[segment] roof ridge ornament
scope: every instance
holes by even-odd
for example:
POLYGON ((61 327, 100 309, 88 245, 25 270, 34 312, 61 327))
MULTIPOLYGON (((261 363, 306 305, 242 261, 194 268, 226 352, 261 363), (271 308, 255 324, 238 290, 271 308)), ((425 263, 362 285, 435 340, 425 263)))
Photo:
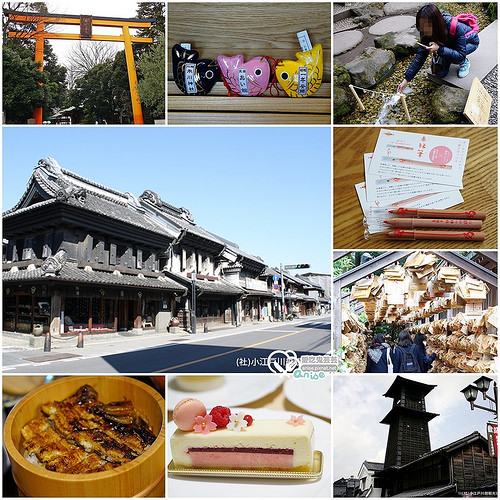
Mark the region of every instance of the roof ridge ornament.
POLYGON ((194 224, 194 218, 189 210, 184 207, 179 208, 165 202, 161 198, 157 193, 153 191, 148 189, 143 192, 139 199, 152 205, 156 207, 163 212, 178 216, 179 217, 184 219, 189 222, 194 224))
POLYGON ((60 176, 63 174, 62 169, 62 168, 54 158, 50 157, 49 157, 44 158, 39 160, 36 168, 37 168, 41 167, 45 169, 50 173, 56 176, 60 176))
POLYGON ((44 276, 56 276, 60 272, 67 260, 67 253, 65 249, 60 249, 55 255, 47 257, 40 267, 44 276))

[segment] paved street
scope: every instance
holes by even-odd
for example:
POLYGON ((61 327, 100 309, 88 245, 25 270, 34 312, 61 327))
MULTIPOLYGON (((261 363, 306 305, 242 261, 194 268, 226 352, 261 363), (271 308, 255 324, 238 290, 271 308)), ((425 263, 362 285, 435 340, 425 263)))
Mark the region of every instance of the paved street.
POLYGON ((331 323, 329 315, 280 323, 265 323, 196 334, 148 334, 130 337, 115 335, 104 339, 87 341, 83 349, 76 348, 76 340, 54 340, 51 352, 43 353, 43 347, 29 348, 26 339, 19 340, 3 337, 3 370, 4 374, 27 373, 53 374, 58 373, 72 374, 83 373, 148 373, 157 372, 178 373, 182 372, 205 373, 270 373, 265 360, 275 350, 292 350, 299 356, 304 354, 323 355, 331 350, 331 323))

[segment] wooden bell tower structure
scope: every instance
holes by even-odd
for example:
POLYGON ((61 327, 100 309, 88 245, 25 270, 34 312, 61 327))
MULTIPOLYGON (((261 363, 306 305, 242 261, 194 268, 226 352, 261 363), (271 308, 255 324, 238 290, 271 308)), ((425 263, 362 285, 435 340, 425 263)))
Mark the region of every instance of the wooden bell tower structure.
MULTIPOLYGON (((147 28, 151 26, 151 20, 101 17, 53 14, 25 13, 4 11, 8 16, 10 21, 25 23, 36 23, 37 29, 33 32, 9 32, 8 37, 13 38, 35 39, 35 62, 40 63, 40 70, 43 71, 43 61, 44 39, 84 40, 116 42, 124 42, 131 96, 134 124, 143 124, 142 109, 138 91, 138 84, 132 48, 132 43, 153 43, 152 38, 130 36, 130 28, 147 28), (49 24, 64 25, 80 25, 80 33, 53 33, 45 31, 45 26, 49 24), (93 33, 93 26, 122 28, 122 35, 99 35, 93 33)), ((38 125, 42 123, 42 108, 35 108, 33 117, 38 125)))
POLYGON ((380 423, 390 425, 384 464, 384 468, 404 465, 431 451, 428 423, 439 414, 427 412, 425 405, 425 396, 437 386, 429 385, 397 376, 393 383, 384 396, 393 399, 393 407, 380 423))

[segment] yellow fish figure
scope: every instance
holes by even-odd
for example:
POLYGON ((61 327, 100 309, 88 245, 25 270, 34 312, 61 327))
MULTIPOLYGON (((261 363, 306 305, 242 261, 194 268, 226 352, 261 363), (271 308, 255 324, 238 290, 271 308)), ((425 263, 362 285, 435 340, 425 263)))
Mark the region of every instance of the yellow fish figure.
POLYGON ((323 73, 323 57, 321 44, 316 44, 311 50, 304 52, 296 52, 297 61, 287 60, 281 61, 276 67, 276 76, 281 86, 290 97, 305 97, 314 93, 321 85, 323 73))

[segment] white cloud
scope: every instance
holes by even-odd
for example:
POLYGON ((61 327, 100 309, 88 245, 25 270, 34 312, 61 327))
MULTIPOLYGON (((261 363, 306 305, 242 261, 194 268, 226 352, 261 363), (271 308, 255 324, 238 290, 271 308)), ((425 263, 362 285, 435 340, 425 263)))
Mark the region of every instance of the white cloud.
MULTIPOLYGON (((333 387, 333 416, 334 479, 356 475, 364 460, 383 462, 389 426, 379 423, 392 407, 392 399, 382 397, 394 380, 394 375, 373 375, 344 375, 335 377, 333 387)), ((477 379, 479 375, 461 374, 422 374, 404 376, 436 387, 426 396, 426 411, 439 414, 430 422, 429 427, 432 450, 445 445, 476 431, 485 435, 486 423, 493 415, 481 410, 470 411, 470 406, 459 391, 477 379)), ((486 404, 478 400, 478 404, 486 404)))

